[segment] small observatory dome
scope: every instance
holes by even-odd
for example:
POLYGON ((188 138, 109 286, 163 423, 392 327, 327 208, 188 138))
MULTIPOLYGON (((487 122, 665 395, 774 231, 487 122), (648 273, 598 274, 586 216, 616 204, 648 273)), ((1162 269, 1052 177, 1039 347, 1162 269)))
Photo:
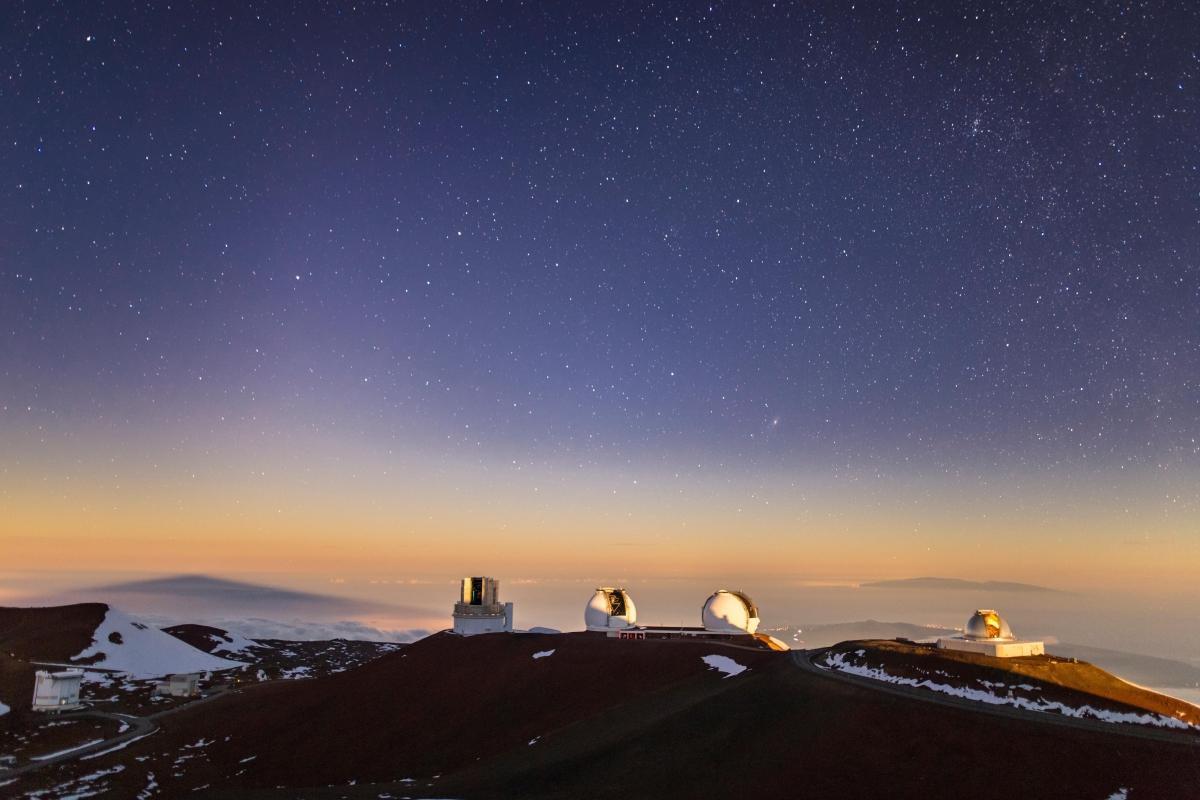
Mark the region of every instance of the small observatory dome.
POLYGON ((636 624, 636 608, 630 596, 623 588, 603 587, 597 589, 585 609, 585 628, 590 631, 602 631, 624 629, 632 627, 636 624))
POLYGON ((716 632, 739 633, 754 633, 759 625, 758 609, 752 600, 742 592, 722 589, 714 593, 706 602, 702 611, 702 624, 706 630, 716 632))
POLYGON ((978 640, 1013 640, 1014 636, 1007 622, 1003 620, 996 611, 988 609, 980 609, 968 620, 964 634, 966 638, 978 640))

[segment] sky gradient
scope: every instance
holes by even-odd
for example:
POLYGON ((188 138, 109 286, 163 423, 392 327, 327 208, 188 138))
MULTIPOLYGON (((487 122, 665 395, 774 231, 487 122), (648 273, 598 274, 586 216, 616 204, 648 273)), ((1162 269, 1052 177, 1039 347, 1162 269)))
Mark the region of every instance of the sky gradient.
POLYGON ((726 571, 787 577, 949 575, 1091 586, 1189 584, 1200 566, 1200 73, 1195 8, 1170 2, 1082 9, 1036 3, 804 4, 317 4, 298 12, 256 2, 174 7, 113 3, 58 7, 16 2, 0 16, 0 542, 6 568, 457 573, 707 575, 726 571))

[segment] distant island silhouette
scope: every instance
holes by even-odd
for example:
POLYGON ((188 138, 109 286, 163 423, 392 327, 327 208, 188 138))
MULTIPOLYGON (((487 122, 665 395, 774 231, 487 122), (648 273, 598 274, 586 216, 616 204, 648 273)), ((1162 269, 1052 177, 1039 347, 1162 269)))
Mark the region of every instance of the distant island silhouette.
POLYGON ((925 589, 940 590, 978 590, 1012 592, 1029 592, 1062 593, 1060 590, 1042 586, 1017 582, 995 581, 974 581, 954 578, 932 577, 917 577, 915 578, 886 580, 862 583, 861 588, 925 589))

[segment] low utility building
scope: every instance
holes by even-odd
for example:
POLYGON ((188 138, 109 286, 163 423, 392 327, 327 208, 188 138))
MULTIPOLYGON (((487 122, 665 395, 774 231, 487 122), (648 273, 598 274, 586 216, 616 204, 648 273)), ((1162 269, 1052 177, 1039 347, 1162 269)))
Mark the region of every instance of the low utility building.
POLYGON ((199 687, 200 673, 183 673, 181 674, 173 674, 156 684, 156 694, 163 696, 184 697, 193 697, 199 695, 199 687))

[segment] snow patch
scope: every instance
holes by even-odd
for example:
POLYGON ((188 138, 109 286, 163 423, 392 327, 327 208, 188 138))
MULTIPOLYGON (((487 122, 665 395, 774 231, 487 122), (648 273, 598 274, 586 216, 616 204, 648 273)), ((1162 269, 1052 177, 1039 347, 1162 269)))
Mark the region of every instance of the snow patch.
POLYGON ((109 608, 104 619, 93 635, 93 644, 71 659, 76 661, 102 655, 95 665, 121 671, 136 679, 154 678, 176 673, 215 671, 241 667, 245 664, 205 653, 162 631, 144 624, 113 608, 109 608))
POLYGON ((556 652, 556 649, 549 649, 551 650, 540 651, 533 654, 532 657, 534 659, 539 659, 551 656, 556 652))
POLYGON ((2 702, 0 702, 0 717, 10 712, 10 707, 6 705, 2 702))
POLYGON ((1127 800, 1129 790, 1126 788, 1120 788, 1111 794, 1106 800, 1127 800))
POLYGON ((123 772, 125 767, 121 765, 116 766, 83 776, 44 790, 36 790, 25 795, 30 800, 40 800, 50 795, 63 800, 80 800, 84 798, 100 795, 108 791, 108 785, 93 786, 92 784, 100 779, 123 772))
MULTIPOLYGON (((1040 698, 1032 699, 1013 695, 1010 691, 1002 696, 990 691, 892 675, 882 669, 847 662, 845 653, 836 653, 825 658, 826 667, 868 679, 929 690, 944 694, 991 705, 1005 705, 1028 711, 1060 714, 1067 717, 1097 720, 1117 724, 1137 724, 1186 730, 1198 727, 1181 720, 1154 713, 1121 712, 1096 708, 1089 705, 1073 707, 1058 701, 1050 701, 1040 698)), ((1005 685, 989 682, 989 686, 998 688, 1005 685)))
POLYGON ((710 668, 723 672, 726 678, 735 676, 747 670, 747 667, 738 663, 731 658, 721 655, 710 655, 702 657, 702 661, 710 668))
POLYGON ((235 632, 227 632, 219 638, 223 641, 212 650, 214 654, 223 652, 232 654, 243 653, 250 648, 259 648, 263 647, 259 643, 240 634, 235 632))
POLYGON ((153 772, 147 772, 147 785, 137 796, 137 800, 148 800, 156 793, 158 786, 153 772))

